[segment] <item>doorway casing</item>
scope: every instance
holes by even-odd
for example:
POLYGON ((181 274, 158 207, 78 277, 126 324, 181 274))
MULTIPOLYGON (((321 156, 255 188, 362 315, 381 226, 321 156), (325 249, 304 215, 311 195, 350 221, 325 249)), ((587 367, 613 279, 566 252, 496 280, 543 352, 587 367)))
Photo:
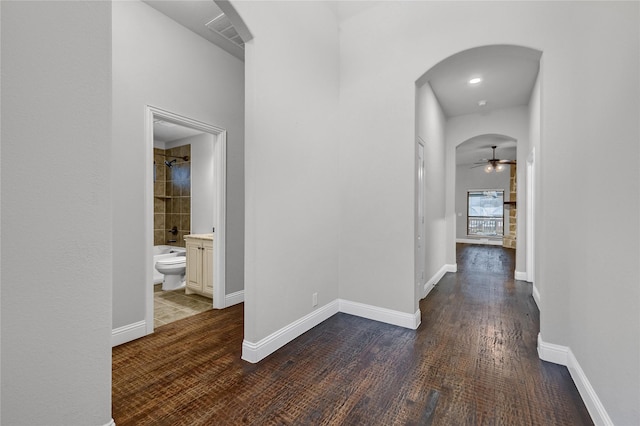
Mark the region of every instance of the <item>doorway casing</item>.
POLYGON ((213 222, 215 230, 214 237, 213 281, 214 283, 213 308, 221 309, 226 307, 225 295, 226 281, 225 265, 226 231, 226 130, 212 125, 152 106, 147 104, 145 114, 145 137, 147 148, 147 159, 145 166, 145 222, 146 258, 148 259, 145 276, 146 306, 145 320, 146 326, 146 334, 151 334, 154 328, 153 309, 153 254, 152 250, 154 245, 153 228, 153 143, 153 130, 154 120, 158 119, 210 134, 214 137, 214 180, 211 184, 216 186, 214 201, 213 222))

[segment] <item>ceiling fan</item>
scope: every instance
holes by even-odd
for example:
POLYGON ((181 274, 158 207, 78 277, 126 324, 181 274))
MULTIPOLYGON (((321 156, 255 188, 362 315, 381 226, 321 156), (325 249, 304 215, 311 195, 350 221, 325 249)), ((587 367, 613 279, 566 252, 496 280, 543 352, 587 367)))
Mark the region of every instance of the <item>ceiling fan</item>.
POLYGON ((485 172, 489 173, 493 171, 500 172, 504 170, 506 165, 516 164, 516 160, 512 160, 500 159, 496 158, 495 153, 497 146, 492 146, 492 159, 483 159, 479 162, 474 163, 475 165, 471 168, 484 167, 485 172))

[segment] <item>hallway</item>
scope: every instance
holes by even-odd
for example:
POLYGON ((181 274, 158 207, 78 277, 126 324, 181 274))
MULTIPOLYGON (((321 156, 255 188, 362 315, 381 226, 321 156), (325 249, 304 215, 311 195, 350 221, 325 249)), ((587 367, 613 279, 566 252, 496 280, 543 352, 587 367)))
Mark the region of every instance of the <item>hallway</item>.
POLYGON ((213 310, 158 328, 154 335, 113 348, 113 416, 117 425, 234 425, 238 424, 343 425, 463 425, 587 425, 592 423, 584 405, 565 367, 540 361, 537 356, 538 311, 532 299, 530 284, 513 280, 514 251, 493 246, 458 245, 458 273, 448 273, 421 303, 422 325, 415 331, 339 313, 257 364, 250 364, 240 360, 243 328, 243 309, 241 304, 223 310, 213 310))

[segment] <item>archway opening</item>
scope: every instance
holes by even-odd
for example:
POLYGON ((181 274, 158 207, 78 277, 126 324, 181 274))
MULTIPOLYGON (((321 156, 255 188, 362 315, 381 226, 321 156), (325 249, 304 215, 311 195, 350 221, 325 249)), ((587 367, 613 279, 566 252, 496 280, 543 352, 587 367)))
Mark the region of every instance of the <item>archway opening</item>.
POLYGON ((540 143, 539 120, 533 120, 531 116, 539 117, 539 71, 542 52, 528 47, 509 45, 489 45, 465 50, 448 57, 432 67, 416 81, 416 160, 420 143, 424 145, 423 194, 418 194, 418 168, 416 174, 415 222, 416 226, 416 284, 419 289, 418 298, 424 297, 444 273, 457 271, 456 242, 460 235, 468 236, 469 229, 467 201, 461 203, 457 191, 457 168, 468 160, 458 161, 458 153, 473 157, 474 162, 485 161, 489 167, 494 156, 500 160, 509 160, 507 173, 511 174, 511 166, 514 166, 515 199, 511 200, 511 187, 507 198, 507 215, 514 215, 515 229, 509 242, 517 251, 515 262, 515 279, 528 279, 527 268, 533 268, 533 264, 527 261, 527 251, 533 251, 533 243, 526 238, 533 235, 528 229, 527 200, 532 203, 534 198, 527 196, 527 176, 525 164, 529 155, 540 143), (420 237, 421 226, 425 227, 425 235, 420 237), (446 265, 437 271, 432 265, 446 265), (419 217, 419 211, 426 211, 424 218, 419 217), (522 207, 510 213, 510 207, 522 207), (418 239, 424 244, 419 250, 418 239), (516 152, 501 152, 504 148, 516 152), (496 146, 496 156, 491 149, 496 146))

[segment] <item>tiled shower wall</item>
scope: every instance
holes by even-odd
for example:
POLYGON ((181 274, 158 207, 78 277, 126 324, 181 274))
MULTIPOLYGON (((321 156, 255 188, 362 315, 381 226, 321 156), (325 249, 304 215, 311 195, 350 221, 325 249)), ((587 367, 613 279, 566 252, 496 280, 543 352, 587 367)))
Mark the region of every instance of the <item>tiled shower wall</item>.
POLYGON ((191 169, 190 165, 191 149, 190 145, 182 146, 165 150, 154 148, 155 175, 154 190, 154 245, 171 245, 185 247, 184 236, 190 234, 191 200, 191 169), (166 166, 165 161, 177 160, 170 169, 166 166), (175 227, 178 232, 174 235, 171 231, 175 227), (187 161, 180 157, 188 157, 187 161))

